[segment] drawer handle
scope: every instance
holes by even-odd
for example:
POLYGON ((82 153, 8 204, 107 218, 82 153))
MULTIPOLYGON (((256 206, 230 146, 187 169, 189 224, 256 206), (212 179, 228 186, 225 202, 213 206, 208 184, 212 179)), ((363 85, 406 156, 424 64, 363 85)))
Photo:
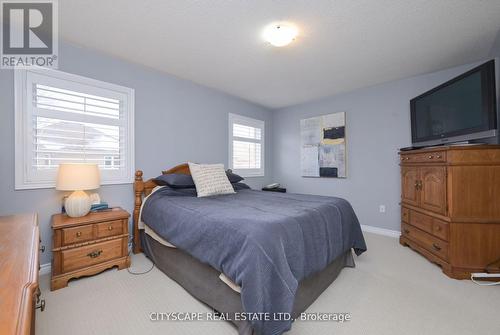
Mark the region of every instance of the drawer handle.
POLYGON ((35 308, 37 309, 41 309, 40 310, 42 313, 45 309, 46 304, 44 299, 41 299, 37 304, 35 308))
POLYGON ((100 256, 102 254, 103 250, 98 250, 94 251, 86 255, 89 256, 91 258, 96 258, 100 256))
POLYGON ((113 230, 113 226, 109 226, 108 229, 109 231, 113 230))
POLYGON ((433 246, 434 249, 438 251, 442 250, 440 249, 442 248, 438 245, 434 243, 433 246))
POLYGON ((429 154, 428 159, 433 159, 434 156, 430 155, 429 154))
POLYGON ((443 229, 439 226, 436 226, 436 231, 440 231, 443 229))
POLYGON ((420 180, 416 180, 418 181, 415 181, 414 185, 416 189, 417 190, 421 190, 422 188, 422 181, 420 180))
POLYGON ((408 229, 404 229, 404 232, 405 234, 409 234, 410 232, 408 229))
POLYGON ((437 156, 435 157, 439 159, 443 157, 441 155, 437 155, 437 156))
POLYGON ((82 235, 81 231, 79 231, 76 233, 76 237, 81 237, 82 235))

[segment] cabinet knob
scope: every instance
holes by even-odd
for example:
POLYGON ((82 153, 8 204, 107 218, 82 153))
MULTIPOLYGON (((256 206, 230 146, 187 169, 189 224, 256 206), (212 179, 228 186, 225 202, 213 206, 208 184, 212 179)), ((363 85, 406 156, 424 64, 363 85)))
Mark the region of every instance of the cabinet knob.
POLYGON ((441 231, 442 229, 440 226, 436 226, 436 229, 437 231, 441 231))
POLYGON ((409 234, 410 232, 408 229, 404 229, 404 232, 405 234, 409 234))
POLYGON ((113 226, 109 226, 108 229, 109 231, 113 230, 113 226))
POLYGON ((82 234, 81 231, 79 231, 76 233, 76 237, 81 237, 82 234))
POLYGON ((440 159, 442 156, 441 155, 437 155, 436 158, 440 159))
POLYGON ((430 155, 429 154, 428 159, 433 159, 434 156, 430 155))

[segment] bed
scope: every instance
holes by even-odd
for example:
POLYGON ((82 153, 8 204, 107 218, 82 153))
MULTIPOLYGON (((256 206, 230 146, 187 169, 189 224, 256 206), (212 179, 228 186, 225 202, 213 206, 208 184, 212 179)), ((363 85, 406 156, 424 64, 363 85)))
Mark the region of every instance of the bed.
MULTIPOLYGON (((198 199, 194 190, 178 190, 165 187, 159 188, 154 179, 143 181, 141 171, 137 171, 134 186, 135 197, 134 220, 134 252, 144 252, 162 272, 177 282, 193 296, 228 318, 237 327, 239 335, 262 334, 280 334, 290 329, 292 320, 282 315, 288 315, 294 318, 307 309, 314 301, 335 279, 344 267, 354 267, 353 251, 358 255, 367 250, 359 223, 350 204, 345 200, 340 198, 266 192, 240 188, 234 194, 198 199)), ((188 164, 183 164, 163 172, 163 174, 190 174, 188 164)))

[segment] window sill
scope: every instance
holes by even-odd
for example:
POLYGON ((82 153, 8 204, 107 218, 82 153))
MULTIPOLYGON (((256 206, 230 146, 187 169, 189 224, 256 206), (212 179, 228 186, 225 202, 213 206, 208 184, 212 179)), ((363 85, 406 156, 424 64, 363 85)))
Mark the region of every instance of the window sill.
POLYGON ((265 174, 263 173, 252 173, 244 172, 236 170, 232 170, 232 172, 240 176, 245 178, 260 177, 265 177, 265 174))
MULTIPOLYGON (((18 191, 26 190, 47 189, 55 189, 56 185, 55 183, 31 183, 27 184, 15 185, 15 190, 18 191)), ((133 184, 134 180, 130 180, 124 181, 126 180, 122 181, 110 181, 108 182, 102 181, 100 186, 114 185, 118 185, 133 184)))

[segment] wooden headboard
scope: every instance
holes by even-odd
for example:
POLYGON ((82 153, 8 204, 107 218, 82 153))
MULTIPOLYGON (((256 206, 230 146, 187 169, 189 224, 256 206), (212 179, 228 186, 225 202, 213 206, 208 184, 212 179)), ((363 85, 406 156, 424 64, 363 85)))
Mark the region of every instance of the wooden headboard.
MULTIPOLYGON (((133 242, 133 252, 138 253, 142 251, 141 247, 138 224, 139 222, 139 216, 140 210, 144 197, 148 196, 152 191, 158 184, 152 179, 146 180, 148 181, 143 181, 143 173, 141 170, 137 170, 135 174, 134 190, 135 200, 133 218, 133 231, 134 235, 133 242)), ((170 169, 162 171, 162 174, 185 174, 190 175, 189 165, 185 163, 176 166, 170 169)))

